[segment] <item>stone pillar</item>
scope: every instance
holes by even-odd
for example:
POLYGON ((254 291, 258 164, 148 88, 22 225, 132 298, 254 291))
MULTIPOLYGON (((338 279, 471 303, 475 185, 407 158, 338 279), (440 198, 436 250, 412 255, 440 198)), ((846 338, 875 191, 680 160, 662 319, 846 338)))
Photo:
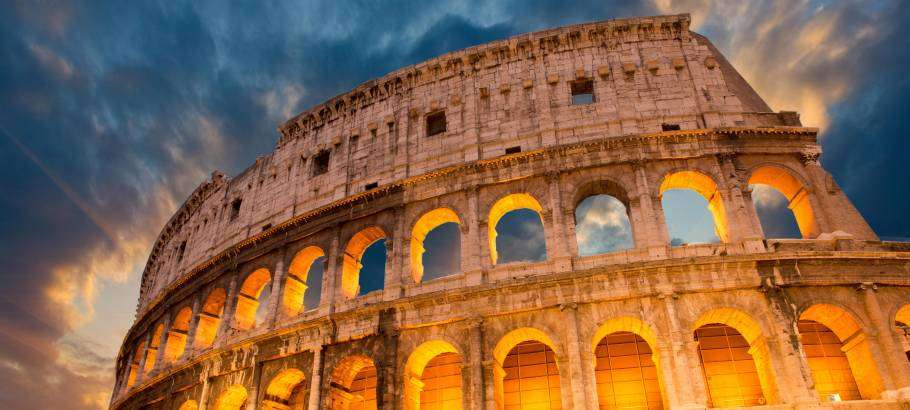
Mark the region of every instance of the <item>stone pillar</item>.
POLYGON ((172 321, 172 315, 168 313, 163 323, 162 332, 156 354, 156 359, 152 370, 158 369, 162 368, 164 364, 165 354, 167 343, 169 339, 171 323, 172 321))
POLYGON ((502 383, 505 372, 502 368, 501 365, 496 363, 495 358, 491 358, 482 362, 483 376, 485 384, 485 408, 488 410, 498 410, 496 393, 498 389, 501 396, 502 392, 502 383))
POLYGON ((726 210, 727 222, 731 242, 742 241, 746 252, 765 252, 760 225, 755 226, 753 222, 754 207, 751 202, 745 203, 741 188, 744 184, 739 178, 735 164, 735 153, 730 153, 718 154, 718 174, 723 180, 717 182, 726 188, 721 194, 721 199, 726 199, 726 210))
POLYGON ((410 237, 405 232, 405 215, 403 206, 399 206, 394 210, 395 227, 391 235, 385 239, 385 244, 387 251, 387 264, 385 272, 383 291, 383 300, 396 300, 403 296, 404 279, 402 274, 404 266, 403 258, 407 244, 406 239, 410 237))
POLYGON ((593 408, 586 398, 590 395, 585 392, 585 382, 582 369, 583 365, 580 352, 581 346, 578 335, 577 304, 572 303, 560 305, 561 316, 566 329, 565 334, 565 346, 569 367, 566 375, 569 379, 571 387, 571 402, 574 409, 586 409, 593 408))
POLYGON ((321 385, 323 368, 322 361, 322 352, 323 348, 321 345, 313 348, 313 365, 310 377, 310 388, 308 402, 308 410, 319 410, 321 398, 321 385))
POLYGON ((238 289, 237 290, 238 273, 234 272, 231 276, 230 280, 224 308, 221 316, 221 320, 213 345, 217 346, 222 344, 233 325, 234 316, 234 312, 237 303, 238 289))
POLYGON ((910 398, 910 362, 906 360, 906 355, 894 338, 893 324, 884 315, 876 294, 877 285, 867 282, 860 285, 860 290, 863 294, 864 306, 877 334, 877 338, 880 342, 885 368, 880 370, 886 370, 889 377, 882 377, 887 387, 889 378, 894 392, 885 392, 882 396, 895 396, 910 398))
POLYGON ((280 301, 284 291, 286 272, 285 262, 286 254, 286 250, 281 252, 281 256, 275 266, 271 287, 271 292, 269 296, 267 314, 265 322, 269 328, 273 328, 280 313, 281 305, 280 301))
POLYGON ((468 408, 477 409, 483 408, 485 395, 483 352, 483 321, 482 317, 476 317, 471 319, 469 323, 468 334, 470 350, 468 356, 469 365, 465 367, 469 369, 469 382, 467 392, 470 395, 463 400, 468 406, 468 408))
POLYGON ((483 248, 482 231, 485 227, 481 222, 483 217, 479 208, 479 193, 476 186, 472 186, 466 190, 466 194, 468 202, 468 209, 465 222, 467 225, 462 232, 467 233, 462 237, 468 239, 462 243, 461 265, 465 276, 465 282, 467 286, 480 285, 483 281, 483 275, 484 257, 489 258, 481 252, 483 248))
POLYGON ((647 249, 649 254, 652 258, 665 258, 667 254, 667 247, 669 243, 669 236, 664 218, 660 197, 652 197, 651 190, 644 163, 640 161, 633 163, 637 193, 630 192, 630 196, 636 194, 638 199, 630 201, 631 213, 634 219, 636 211, 640 214, 640 219, 637 223, 638 227, 633 227, 633 231, 636 235, 635 239, 637 248, 647 249))
POLYGON ((202 390, 199 401, 199 410, 207 410, 207 401, 210 391, 209 374, 210 376, 210 364, 204 362, 201 377, 203 385, 202 390))
POLYGON ((261 381, 261 373, 262 367, 258 360, 258 352, 253 354, 253 372, 251 386, 248 397, 246 406, 246 410, 257 410, 259 407, 259 389, 261 381))
POLYGON ((186 341, 186 345, 182 354, 182 356, 193 357, 193 353, 195 346, 195 338, 200 319, 199 314, 202 307, 202 302, 201 300, 202 294, 198 292, 193 297, 192 313, 190 321, 187 332, 188 332, 186 341))
POLYGON ((336 292, 340 292, 336 285, 341 275, 341 261, 343 257, 343 252, 340 248, 340 230, 336 227, 333 236, 330 248, 325 260, 326 266, 323 274, 320 307, 320 312, 325 308, 327 314, 334 312, 334 304, 336 296, 336 292))
POLYGON ((556 265, 558 270, 566 270, 571 269, 570 262, 568 262, 572 256, 569 252, 569 246, 567 245, 568 235, 564 220, 565 216, 564 213, 560 187, 561 179, 559 171, 551 171, 547 173, 547 179, 549 190, 549 211, 551 221, 550 225, 545 233, 548 259, 557 261, 556 265), (557 262, 564 259, 567 262, 557 262))
POLYGON ((795 325, 798 319, 790 306, 794 306, 785 293, 777 287, 769 287, 764 290, 765 299, 768 309, 771 313, 771 319, 776 326, 771 329, 772 334, 767 336, 767 350, 774 373, 775 383, 781 399, 784 403, 792 403, 801 406, 810 406, 819 400, 812 389, 813 382, 810 369, 801 348, 800 338, 795 325))
POLYGON ((693 341, 693 336, 685 329, 680 326, 675 304, 676 295, 672 293, 665 293, 658 296, 664 303, 668 320, 670 335, 670 349, 672 353, 672 379, 667 381, 668 388, 675 388, 680 407, 689 408, 703 408, 705 404, 698 401, 696 397, 707 397, 703 381, 699 374, 700 368, 697 356, 697 342, 693 341))

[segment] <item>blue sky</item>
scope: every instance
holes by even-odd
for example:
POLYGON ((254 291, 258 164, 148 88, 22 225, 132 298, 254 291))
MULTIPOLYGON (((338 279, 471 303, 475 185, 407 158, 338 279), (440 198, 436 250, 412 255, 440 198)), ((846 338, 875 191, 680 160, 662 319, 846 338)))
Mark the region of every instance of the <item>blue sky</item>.
POLYGON ((229 5, 217 1, 47 2, 0 0, 0 183, 0 408, 105 408, 113 379, 112 360, 135 311, 139 275, 156 234, 181 202, 215 168, 235 175, 276 144, 276 125, 297 112, 383 73, 448 51, 538 29, 600 19, 682 12, 693 13, 693 29, 709 36, 775 110, 799 110, 806 125, 822 127, 823 162, 880 236, 910 238, 910 220, 904 217, 910 184, 904 166, 909 153, 907 120, 910 41, 902 30, 910 20, 910 3, 902 1, 773 1, 737 2, 690 0, 548 2, 374 1, 236 2, 229 5))

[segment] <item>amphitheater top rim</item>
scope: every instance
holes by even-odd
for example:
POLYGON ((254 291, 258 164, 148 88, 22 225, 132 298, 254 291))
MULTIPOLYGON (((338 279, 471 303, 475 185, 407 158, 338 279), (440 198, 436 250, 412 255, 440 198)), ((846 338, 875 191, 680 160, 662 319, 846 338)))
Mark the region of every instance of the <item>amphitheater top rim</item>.
POLYGON ((361 83, 349 90, 336 95, 312 106, 293 116, 278 126, 278 132, 286 138, 288 128, 300 119, 310 115, 317 115, 324 108, 333 106, 332 102, 336 102, 356 93, 361 92, 389 80, 399 77, 403 74, 415 71, 423 67, 431 66, 433 62, 445 62, 455 60, 455 57, 467 58, 498 46, 502 46, 525 41, 531 42, 575 29, 592 28, 613 28, 671 23, 680 23, 680 32, 688 32, 691 19, 690 13, 679 13, 681 14, 659 15, 599 20, 549 28, 541 30, 519 34, 502 39, 448 52, 407 66, 401 67, 383 75, 371 79, 361 83))

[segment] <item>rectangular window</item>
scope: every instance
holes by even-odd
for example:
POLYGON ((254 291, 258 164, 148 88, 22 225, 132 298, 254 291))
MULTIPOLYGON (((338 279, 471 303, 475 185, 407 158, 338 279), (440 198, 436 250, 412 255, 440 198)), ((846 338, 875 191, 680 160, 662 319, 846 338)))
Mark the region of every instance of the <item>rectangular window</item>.
POLYGON ((510 147, 505 149, 505 153, 506 155, 520 153, 521 151, 521 147, 519 146, 513 146, 515 147, 510 147))
POLYGON ((426 120, 427 124, 427 135, 431 136, 435 135, 446 132, 446 119, 444 111, 440 111, 428 115, 426 120))
POLYGON ((580 80, 571 83, 572 105, 582 105, 594 103, 594 97, 593 80, 580 80))
POLYGON ((664 123, 662 124, 661 125, 662 131, 677 131, 681 129, 679 124, 670 124, 664 123))
POLYGON ((328 150, 323 150, 316 155, 313 160, 313 170, 312 175, 315 176, 324 174, 328 171, 330 158, 330 154, 328 150))
POLYGON ((236 219, 239 215, 242 202, 243 201, 239 198, 238 198, 231 202, 231 207, 230 220, 232 221, 236 219))
POLYGON ((371 182, 373 183, 369 183, 364 186, 364 190, 367 191, 374 189, 378 187, 378 182, 371 182))
POLYGON ((186 241, 183 241, 180 245, 178 249, 178 253, 177 258, 178 262, 182 260, 185 252, 186 246, 186 241))

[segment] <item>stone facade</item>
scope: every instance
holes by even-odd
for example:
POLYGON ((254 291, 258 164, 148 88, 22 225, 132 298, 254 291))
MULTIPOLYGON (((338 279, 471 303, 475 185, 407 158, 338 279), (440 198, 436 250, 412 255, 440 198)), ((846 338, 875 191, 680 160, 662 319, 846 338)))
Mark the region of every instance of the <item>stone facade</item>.
POLYGON ((880 241, 818 161, 817 129, 802 127, 795 112, 774 113, 705 38, 689 31, 687 14, 589 23, 524 35, 447 54, 365 83, 285 122, 275 150, 232 179, 216 173, 192 194, 162 230, 144 271, 137 318, 121 345, 111 409, 260 408, 361 408, 363 399, 382 408, 420 408, 436 356, 447 355, 449 403, 422 407, 509 408, 526 393, 512 381, 512 355, 523 349, 544 354, 550 406, 571 409, 607 408, 625 392, 602 365, 613 349, 599 345, 615 335, 640 338, 639 368, 654 382, 650 407, 699 408, 724 405, 722 398, 754 395, 756 404, 777 408, 812 407, 903 408, 910 381, 903 324, 910 324, 910 245, 880 241), (609 194, 626 205, 634 241, 633 249, 581 257, 576 246, 574 210, 582 199, 598 194, 609 194), (664 190, 692 189, 707 199, 721 243, 671 247, 661 205, 664 190), (498 263, 494 228, 501 215, 516 209, 532 209, 541 216, 546 242, 546 261, 498 263), (787 197, 803 239, 765 239, 750 196, 752 183, 771 185, 787 197), (430 230, 448 221, 460 224, 460 273, 423 281, 422 240, 430 230), (357 287, 363 250, 378 239, 386 239, 387 257, 383 289, 360 296, 357 287), (707 357, 710 331, 725 331, 735 363, 739 393, 729 391, 707 357), (832 402, 820 369, 855 380, 856 400, 832 402), (819 324, 820 336, 841 349, 833 353, 805 344, 806 321, 819 324), (318 283, 306 279, 312 263, 324 255, 324 275, 318 283), (315 286, 322 290, 318 305, 302 306, 303 295, 315 286), (740 384, 748 372, 760 384, 740 384), (590 100, 573 104, 573 93, 590 100), (849 365, 825 368, 838 360, 849 365))

